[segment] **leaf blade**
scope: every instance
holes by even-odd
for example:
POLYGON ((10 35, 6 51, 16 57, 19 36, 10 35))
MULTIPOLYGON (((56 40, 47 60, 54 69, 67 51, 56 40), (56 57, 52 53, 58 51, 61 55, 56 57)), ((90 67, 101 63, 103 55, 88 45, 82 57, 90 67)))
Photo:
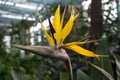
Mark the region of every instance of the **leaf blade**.
POLYGON ((103 74, 106 78, 110 80, 114 80, 112 76, 107 72, 103 69, 89 62, 87 62, 91 65, 103 74))

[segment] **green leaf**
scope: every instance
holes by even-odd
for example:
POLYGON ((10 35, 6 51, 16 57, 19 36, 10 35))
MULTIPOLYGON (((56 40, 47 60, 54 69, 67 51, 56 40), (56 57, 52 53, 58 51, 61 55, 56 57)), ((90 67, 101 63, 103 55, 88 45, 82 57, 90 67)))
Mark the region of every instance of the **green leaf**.
POLYGON ((91 80, 91 78, 81 70, 79 68, 77 71, 77 80, 91 80))
POLYGON ((52 80, 49 75, 46 75, 45 79, 43 80, 52 80))
MULTIPOLYGON (((93 64, 94 64, 102 68, 107 72, 112 75, 110 76, 113 76, 113 70, 111 64, 110 59, 106 57, 107 58, 102 58, 101 56, 100 60, 98 60, 94 59, 93 64)), ((95 51, 96 53, 100 53, 102 55, 108 55, 108 47, 109 47, 108 43, 104 40, 103 39, 100 43, 100 45, 98 45, 95 51)), ((91 69, 92 68, 92 69, 90 73, 92 78, 92 80, 106 80, 106 78, 107 77, 103 76, 104 75, 100 73, 98 69, 97 71, 96 68, 93 68, 91 67, 94 67, 90 65, 91 69)))
MULTIPOLYGON (((10 73, 12 77, 13 80, 30 80, 31 79, 30 75, 29 75, 25 73, 13 70, 11 70, 10 73)), ((7 80, 8 80, 8 79, 7 78, 7 80)), ((34 80, 35 80, 35 79, 34 78, 34 80)))
POLYGON ((13 69, 12 67, 10 73, 13 79, 14 80, 18 80, 18 78, 13 69))
POLYGON ((88 63, 91 65, 104 75, 108 80, 114 80, 112 76, 102 68, 99 67, 91 63, 88 63))
POLYGON ((116 56, 115 59, 116 59, 117 71, 117 79, 120 80, 120 57, 118 56, 116 56))
POLYGON ((69 80, 69 76, 67 72, 60 72, 60 80, 69 80))

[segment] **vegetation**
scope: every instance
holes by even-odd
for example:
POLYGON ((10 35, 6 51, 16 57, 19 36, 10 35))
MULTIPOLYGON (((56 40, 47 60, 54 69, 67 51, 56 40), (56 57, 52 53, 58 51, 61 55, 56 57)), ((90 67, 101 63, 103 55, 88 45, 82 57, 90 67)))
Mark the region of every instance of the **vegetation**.
MULTIPOLYGON (((68 20, 71 13, 71 7, 73 4, 76 12, 74 13, 79 13, 79 15, 74 23, 71 33, 66 38, 64 42, 64 43, 68 43, 74 41, 86 42, 86 43, 91 40, 99 40, 89 44, 79 45, 84 48, 100 55, 108 55, 108 57, 93 58, 86 57, 79 54, 73 54, 77 52, 78 51, 74 52, 69 50, 66 50, 67 54, 69 60, 66 60, 66 56, 64 56, 63 50, 59 51, 55 51, 45 47, 45 48, 41 50, 41 48, 34 47, 34 48, 29 45, 40 46, 49 46, 49 45, 46 38, 47 38, 44 34, 45 30, 39 29, 38 31, 30 32, 30 28, 31 29, 35 27, 31 27, 40 21, 39 20, 38 16, 40 16, 42 20, 43 21, 52 16, 55 12, 59 4, 61 8, 60 10, 62 15, 65 7, 61 2, 56 4, 57 3, 49 4, 45 5, 43 9, 38 13, 40 14, 35 14, 36 20, 35 22, 30 22, 26 20, 21 20, 21 21, 17 23, 11 22, 12 26, 11 27, 7 27, 7 29, 3 27, 0 27, 0 76, 0 80, 68 80, 72 80, 72 76, 74 80, 120 80, 120 54, 119 56, 120 50, 120 30, 119 26, 120 21, 120 17, 119 13, 120 5, 116 3, 120 3, 118 0, 114 1, 115 0, 108 0, 108 2, 105 2, 101 3, 101 0, 92 0, 92 2, 87 11, 85 11, 82 4, 76 4, 75 2, 71 2, 70 4, 66 6, 66 11, 63 25, 65 25, 68 20), (5 41, 6 36, 10 36, 9 46, 5 41), (113 2, 117 4, 115 8, 113 8, 112 4, 113 2), (115 10, 118 12, 115 14, 113 14, 113 10, 115 10), (105 6, 110 6, 106 10, 105 6), (55 55, 57 54, 61 54, 59 56, 55 55), (69 78, 69 74, 70 72, 70 76, 69 78), (41 40, 38 39, 41 38, 41 40), (5 33, 7 34, 2 34, 5 33), (25 50, 20 50, 23 49, 25 50), (72 70, 71 68, 72 65, 72 70)), ((49 27, 47 33, 51 31, 49 27)), ((97 55, 93 56, 91 57, 97 57, 95 56, 97 55)), ((60 47, 64 45, 59 46, 60 47)), ((56 37, 58 36, 53 36, 56 37)))

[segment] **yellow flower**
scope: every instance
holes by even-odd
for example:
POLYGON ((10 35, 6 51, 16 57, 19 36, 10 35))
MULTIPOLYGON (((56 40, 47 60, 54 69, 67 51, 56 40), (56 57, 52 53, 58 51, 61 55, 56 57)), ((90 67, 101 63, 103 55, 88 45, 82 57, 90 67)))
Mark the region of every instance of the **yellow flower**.
POLYGON ((54 15, 53 23, 50 24, 51 28, 53 28, 52 35, 49 35, 45 29, 43 24, 41 20, 40 19, 41 25, 43 30, 50 45, 56 48, 57 49, 66 48, 76 52, 76 53, 89 57, 97 57, 97 58, 101 55, 96 54, 91 51, 85 49, 79 46, 81 44, 89 43, 90 42, 95 42, 93 41, 81 42, 77 41, 79 42, 73 42, 65 44, 63 44, 63 42, 67 36, 68 36, 72 29, 73 24, 75 20, 78 16, 80 14, 76 14, 75 16, 75 12, 73 6, 72 8, 69 20, 67 22, 63 28, 64 17, 66 9, 66 7, 62 15, 62 19, 60 19, 60 7, 59 5, 54 15))

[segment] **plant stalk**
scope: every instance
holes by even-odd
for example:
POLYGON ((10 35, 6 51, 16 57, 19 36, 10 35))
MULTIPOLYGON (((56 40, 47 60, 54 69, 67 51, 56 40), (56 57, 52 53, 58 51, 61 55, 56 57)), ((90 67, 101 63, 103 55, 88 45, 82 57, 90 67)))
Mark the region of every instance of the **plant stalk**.
POLYGON ((69 74, 69 80, 73 80, 73 73, 72 68, 71 61, 68 55, 66 62, 67 69, 69 74))

